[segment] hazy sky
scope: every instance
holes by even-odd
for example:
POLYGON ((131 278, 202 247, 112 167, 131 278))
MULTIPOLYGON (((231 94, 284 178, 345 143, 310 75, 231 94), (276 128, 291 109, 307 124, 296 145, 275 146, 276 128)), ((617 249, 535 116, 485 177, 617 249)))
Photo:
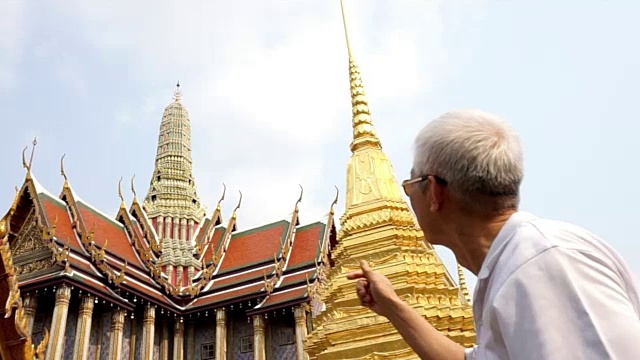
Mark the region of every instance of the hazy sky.
MULTIPOLYGON (((290 216, 301 184, 305 187, 301 222, 313 222, 325 215, 334 196, 334 183, 344 192, 351 128, 347 56, 338 0, 122 1, 99 2, 83 0, 48 1, 0 0, 0 93, 3 167, 0 179, 0 203, 7 209, 24 177, 19 154, 35 135, 39 138, 33 173, 49 191, 58 194, 64 182, 59 172, 59 158, 66 152, 66 169, 74 190, 84 199, 114 216, 119 206, 117 179, 136 174, 138 193, 145 195, 153 168, 159 124, 164 107, 169 104, 177 79, 182 83, 183 101, 191 114, 195 176, 201 199, 213 209, 225 182, 229 191, 223 209, 227 219, 242 189, 244 196, 238 222, 241 229, 290 216)), ((414 136, 428 121, 453 108, 480 108, 504 116, 519 130, 524 144, 526 167, 522 208, 538 215, 577 223, 600 235, 620 252, 636 274, 640 274, 640 246, 634 229, 640 218, 639 162, 632 160, 640 151, 640 121, 635 111, 640 79, 639 21, 640 3, 632 1, 600 1, 346 0, 352 46, 359 60, 376 127, 401 182, 409 174, 414 136)), ((456 278, 452 254, 441 247, 439 251, 456 278)))

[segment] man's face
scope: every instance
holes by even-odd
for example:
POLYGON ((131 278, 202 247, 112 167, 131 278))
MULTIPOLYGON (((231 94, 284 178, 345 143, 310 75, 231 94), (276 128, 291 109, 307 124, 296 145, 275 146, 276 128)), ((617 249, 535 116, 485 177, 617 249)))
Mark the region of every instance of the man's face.
POLYGON ((412 170, 410 179, 406 181, 404 185, 405 191, 410 201, 411 206, 415 214, 420 227, 425 235, 425 240, 433 244, 440 244, 439 238, 442 233, 442 229, 438 209, 438 199, 433 198, 433 194, 435 187, 442 186, 436 183, 434 176, 419 176, 412 170))

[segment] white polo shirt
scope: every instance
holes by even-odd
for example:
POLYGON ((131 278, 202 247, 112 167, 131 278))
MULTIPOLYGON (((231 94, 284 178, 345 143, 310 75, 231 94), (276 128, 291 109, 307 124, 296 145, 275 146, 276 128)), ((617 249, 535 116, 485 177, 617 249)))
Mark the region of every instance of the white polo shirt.
MULTIPOLYGON (((538 218, 528 213, 516 212, 506 223, 491 246, 478 275, 473 307, 477 333, 477 346, 466 350, 466 360, 505 359, 590 359, 640 359, 640 304, 638 288, 625 262, 614 250, 588 231, 570 224, 538 218)), ((638 240, 638 235, 630 231, 630 237, 638 240)))

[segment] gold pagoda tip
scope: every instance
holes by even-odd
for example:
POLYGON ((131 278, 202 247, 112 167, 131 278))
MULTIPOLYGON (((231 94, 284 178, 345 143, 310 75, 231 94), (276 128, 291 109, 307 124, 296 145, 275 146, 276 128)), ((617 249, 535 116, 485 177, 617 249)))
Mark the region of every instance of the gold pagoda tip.
POLYGON ((349 57, 350 58, 354 57, 353 56, 350 44, 346 19, 344 4, 344 0, 340 0, 342 14, 343 22, 344 29, 347 46, 349 57))

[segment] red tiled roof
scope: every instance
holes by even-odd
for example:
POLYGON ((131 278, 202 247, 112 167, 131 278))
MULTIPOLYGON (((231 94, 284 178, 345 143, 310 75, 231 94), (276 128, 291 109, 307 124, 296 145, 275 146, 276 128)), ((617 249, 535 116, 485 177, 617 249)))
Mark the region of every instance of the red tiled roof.
POLYGON ((222 242, 226 229, 225 227, 220 225, 221 226, 216 227, 207 246, 205 250, 204 257, 205 262, 207 263, 212 261, 215 255, 215 253, 219 248, 222 242))
POLYGON ((39 192, 38 197, 45 211, 45 215, 49 224, 52 226, 56 224, 55 236, 59 241, 60 243, 65 244, 68 239, 70 248, 71 248, 80 253, 83 253, 83 247, 72 225, 70 217, 65 203, 58 199, 52 199, 49 195, 39 192))
POLYGON ((307 297, 307 289, 306 285, 291 290, 287 290, 271 294, 263 304, 261 304, 260 309, 264 310, 265 309, 287 302, 303 299, 307 297))
POLYGON ((273 273, 274 269, 274 265, 270 265, 269 267, 257 269, 241 273, 234 274, 230 276, 220 279, 214 279, 213 287, 211 288, 215 290, 227 287, 234 284, 240 284, 248 282, 252 280, 264 279, 264 274, 266 274, 267 278, 270 278, 273 273))
POLYGON ((273 261, 274 255, 281 253, 283 243, 287 234, 289 222, 285 220, 274 223, 258 228, 238 233, 233 234, 218 273, 224 273, 236 269, 247 267, 268 261, 273 261))
POLYGON ((307 277, 311 283, 315 277, 315 273, 316 269, 312 268, 307 270, 303 272, 290 275, 283 276, 282 281, 278 284, 278 288, 284 288, 288 286, 300 283, 306 284, 307 277))
POLYGON ((318 256, 326 224, 320 223, 316 223, 299 228, 296 232, 290 257, 287 266, 287 270, 294 269, 309 263, 313 263, 318 256))
POLYGON ((200 306, 211 305, 225 301, 227 301, 238 298, 257 294, 261 292, 264 287, 264 282, 262 281, 251 285, 238 288, 232 290, 214 293, 213 295, 201 297, 191 303, 189 307, 195 308, 200 306))
POLYGON ((80 215, 85 226, 88 230, 94 230, 93 225, 95 224, 94 242, 102 248, 107 240, 107 252, 123 259, 127 261, 130 265, 134 265, 142 269, 145 269, 135 253, 133 246, 129 239, 128 235, 122 225, 114 220, 107 218, 93 209, 88 205, 81 201, 76 201, 80 215))

